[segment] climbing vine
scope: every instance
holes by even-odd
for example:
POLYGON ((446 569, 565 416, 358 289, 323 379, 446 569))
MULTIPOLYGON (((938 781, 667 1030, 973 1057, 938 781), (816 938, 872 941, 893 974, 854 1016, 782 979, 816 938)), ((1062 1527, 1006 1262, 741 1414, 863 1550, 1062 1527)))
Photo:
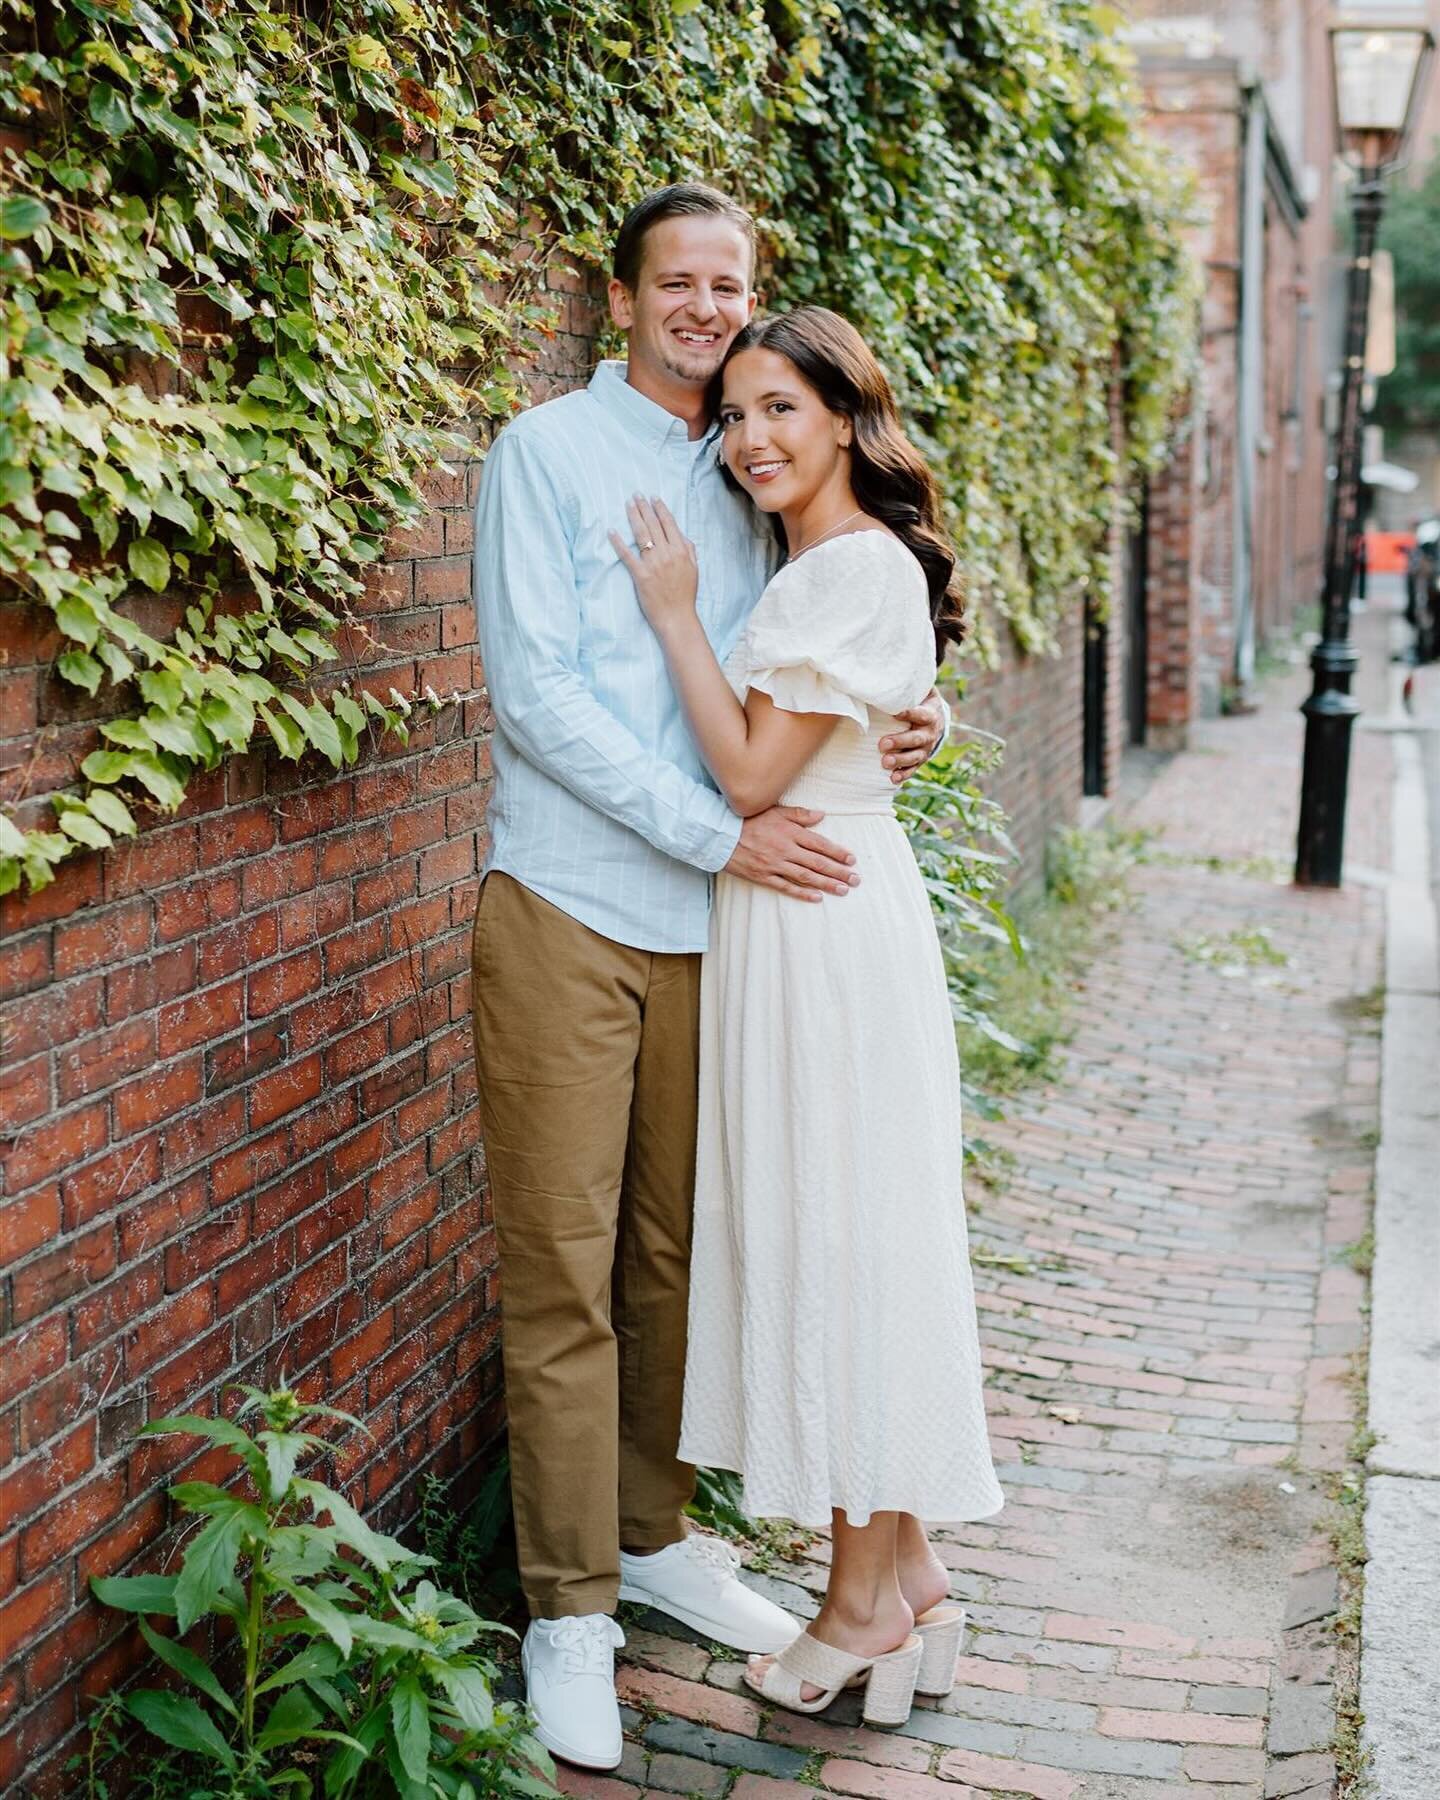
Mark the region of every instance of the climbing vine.
POLYGON ((1042 651, 1079 591, 1099 589, 1115 485, 1154 458, 1184 370, 1194 295, 1178 236, 1184 195, 1142 135, 1110 15, 1089 0, 648 0, 531 0, 454 8, 427 0, 72 0, 64 7, 0 1, 0 579, 54 616, 57 675, 105 703, 101 740, 66 791, 49 796, 54 830, 0 817, 0 890, 43 885, 66 856, 134 832, 141 813, 178 807, 193 775, 263 738, 283 757, 353 762, 371 731, 403 732, 416 697, 334 670, 339 626, 367 635, 352 608, 389 535, 422 516, 421 478, 446 454, 469 454, 475 426, 521 404, 517 369, 551 321, 534 276, 552 254, 600 270, 618 217, 650 185, 693 174, 721 181, 759 214, 770 300, 823 299, 849 313, 876 344, 943 479, 982 615, 1042 651), (1120 380, 1128 433, 1116 449, 1107 401, 1120 380))

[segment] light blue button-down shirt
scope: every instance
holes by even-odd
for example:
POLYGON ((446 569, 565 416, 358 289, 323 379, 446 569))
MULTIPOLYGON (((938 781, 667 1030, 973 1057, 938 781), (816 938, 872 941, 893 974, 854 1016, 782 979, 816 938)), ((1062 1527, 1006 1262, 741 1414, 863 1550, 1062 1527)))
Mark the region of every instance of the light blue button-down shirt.
POLYGON ((632 579, 607 538, 612 528, 629 537, 625 503, 636 492, 662 497, 698 551, 698 615, 718 656, 728 655, 778 559, 768 522, 726 486, 716 462, 716 433, 691 441, 684 423, 627 384, 622 363, 604 363, 586 388, 527 411, 500 432, 484 464, 476 512, 474 588, 481 651, 495 719, 487 869, 500 869, 583 924, 622 944, 669 953, 703 949, 707 941, 710 873, 723 867, 736 848, 741 822, 716 791, 685 723, 658 641, 639 608, 632 579))

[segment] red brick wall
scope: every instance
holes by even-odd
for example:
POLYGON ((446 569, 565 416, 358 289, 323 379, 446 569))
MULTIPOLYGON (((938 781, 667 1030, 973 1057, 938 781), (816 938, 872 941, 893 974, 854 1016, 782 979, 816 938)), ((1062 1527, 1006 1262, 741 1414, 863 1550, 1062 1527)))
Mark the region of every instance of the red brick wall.
MULTIPOLYGON (((74 859, 47 892, 0 906, 0 1644, 0 1792, 59 1764, 90 1701, 135 1663, 136 1635, 87 1599, 86 1578, 120 1569, 161 1549, 176 1449, 132 1439, 138 1425, 171 1411, 212 1409, 224 1381, 289 1378, 365 1419, 375 1437, 345 1440, 334 1471, 356 1502, 398 1521, 413 1509, 420 1474, 457 1472, 493 1437, 501 1418, 492 1242, 476 1131, 468 1008, 468 929, 475 897, 488 764, 469 575, 476 463, 445 468, 427 484, 433 511, 372 573, 357 613, 385 649, 347 631, 343 658, 363 681, 458 699, 415 717, 410 743, 378 746, 339 776, 312 757, 297 767, 257 750, 199 781, 183 812, 111 852, 74 859)), ((49 672, 58 639, 38 608, 0 605, 0 800, 8 807, 71 780, 96 737, 91 708, 49 672)), ((562 322, 534 375, 540 392, 585 370, 593 334, 575 280, 553 276, 562 322)))
MULTIPOLYGON (((468 949, 488 770, 486 716, 469 599, 470 515, 478 464, 443 469, 427 485, 433 511, 371 574, 359 614, 384 649, 349 631, 343 657, 360 679, 458 699, 416 719, 409 745, 374 746, 352 772, 251 753, 198 782, 184 811, 107 854, 77 857, 44 894, 0 905, 0 1543, 0 1792, 55 1793, 91 1702, 140 1661, 134 1631, 87 1600, 87 1577, 152 1563, 170 1551, 163 1486, 185 1462, 183 1446, 133 1440, 140 1424, 169 1412, 213 1410, 225 1381, 289 1379, 365 1419, 374 1437, 341 1439, 332 1477, 392 1526, 411 1515, 421 1474, 457 1475, 476 1459, 502 1419, 492 1241, 476 1130, 468 1016, 468 949)), ((1011 741, 1000 785, 1030 875, 1038 873, 1047 829, 1074 816, 1081 784, 1079 609, 1057 661, 1022 659, 1007 645, 999 674, 975 676, 963 714, 1011 741)), ((58 641, 38 609, 0 605, 0 801, 11 807, 69 781, 95 740, 94 713, 48 672, 58 641)), ((538 396, 575 383, 588 365, 597 311, 575 279, 553 276, 562 324, 532 376, 538 396)))
POLYGON ((1083 705, 1082 608, 1077 602, 1061 625, 1061 654, 1055 659, 1022 655, 1008 632, 1001 635, 999 666, 993 671, 970 671, 963 700, 955 710, 957 718, 1006 739, 1006 754, 992 790, 1011 818, 1011 832, 1021 859, 1016 880, 1030 883, 1043 872, 1045 844, 1052 830, 1076 820, 1082 792, 1083 705))

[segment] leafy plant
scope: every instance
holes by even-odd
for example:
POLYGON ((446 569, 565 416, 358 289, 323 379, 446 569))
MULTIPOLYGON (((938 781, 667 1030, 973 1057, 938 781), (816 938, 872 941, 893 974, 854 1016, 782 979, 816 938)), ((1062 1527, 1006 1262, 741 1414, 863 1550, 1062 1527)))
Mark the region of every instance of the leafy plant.
MULTIPOLYGON (((1023 943, 1002 898, 1015 855, 1001 807, 983 791, 984 778, 996 769, 1003 753, 1002 741, 987 733, 968 728, 962 742, 944 745, 924 768, 901 787, 896 802, 896 815, 905 830, 928 892, 942 951, 953 1016, 958 1024, 1019 1055, 1025 1047, 997 1021, 988 1003, 990 990, 977 978, 974 954, 976 938, 991 940, 1023 960, 1023 943)), ((967 1088, 966 1099, 981 1113, 992 1111, 985 1095, 967 1088)))
MULTIPOLYGON (((493 1666, 478 1648, 484 1635, 505 1629, 483 1621, 461 1598, 439 1591, 425 1573, 433 1559, 373 1530, 339 1493, 297 1472, 303 1459, 327 1446, 303 1424, 318 1417, 355 1421, 327 1407, 305 1405, 284 1386, 268 1394, 248 1387, 236 1420, 188 1415, 154 1421, 145 1433, 194 1435, 228 1451, 245 1480, 232 1489, 206 1481, 185 1481, 169 1490, 181 1511, 205 1521, 186 1547, 178 1573, 92 1579, 93 1592, 105 1603, 137 1615, 139 1630, 155 1658, 184 1684, 183 1691, 145 1687, 126 1692, 117 1703, 129 1717, 200 1771, 187 1791, 190 1800, 233 1800, 323 1793, 327 1800, 479 1800, 479 1796, 552 1795, 551 1766, 519 1708, 492 1701, 493 1666), (232 1651, 240 1676, 234 1692, 189 1637, 202 1624, 232 1651), (156 1629, 151 1619, 174 1619, 174 1635, 156 1629), (238 1422, 253 1414, 260 1423, 252 1432, 238 1422)), ((103 1793, 91 1767, 91 1793, 103 1793)))
POLYGON ((500 1450, 483 1476, 463 1515, 456 1512, 445 1483, 432 1475, 422 1482, 418 1530, 424 1551, 432 1559, 436 1576, 473 1606, 500 1609, 513 1605, 520 1591, 514 1535, 508 1451, 500 1450))

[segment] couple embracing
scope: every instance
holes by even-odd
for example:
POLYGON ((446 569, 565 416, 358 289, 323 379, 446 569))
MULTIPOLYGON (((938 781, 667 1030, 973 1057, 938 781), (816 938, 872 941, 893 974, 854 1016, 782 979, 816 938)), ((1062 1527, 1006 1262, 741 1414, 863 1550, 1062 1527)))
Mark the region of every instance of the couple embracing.
POLYGON ((540 1739, 566 1761, 607 1769, 623 1754, 613 1669, 618 1599, 649 1605, 752 1657, 745 1680, 772 1703, 812 1712, 857 1684, 872 1723, 902 1723, 915 1692, 949 1692, 963 1620, 920 1521, 978 1520, 1002 1505, 988 1450, 959 1168, 959 1081, 949 1003, 926 893, 892 807, 895 785, 933 751, 947 718, 932 683, 939 654, 960 632, 960 605, 931 475, 901 430, 885 376, 852 326, 821 307, 753 319, 753 222, 717 190, 680 183, 642 199, 620 229, 609 293, 628 358, 601 365, 587 388, 527 412, 501 432, 485 463, 476 516, 475 589, 481 648, 496 721, 489 854, 474 925, 473 1002, 480 1108, 498 1240, 514 1510, 529 1625, 521 1656, 540 1739), (740 1472, 747 1511, 833 1530, 832 1576, 820 1614, 807 1627, 742 1583, 730 1548, 684 1525, 696 1463, 740 1472))

